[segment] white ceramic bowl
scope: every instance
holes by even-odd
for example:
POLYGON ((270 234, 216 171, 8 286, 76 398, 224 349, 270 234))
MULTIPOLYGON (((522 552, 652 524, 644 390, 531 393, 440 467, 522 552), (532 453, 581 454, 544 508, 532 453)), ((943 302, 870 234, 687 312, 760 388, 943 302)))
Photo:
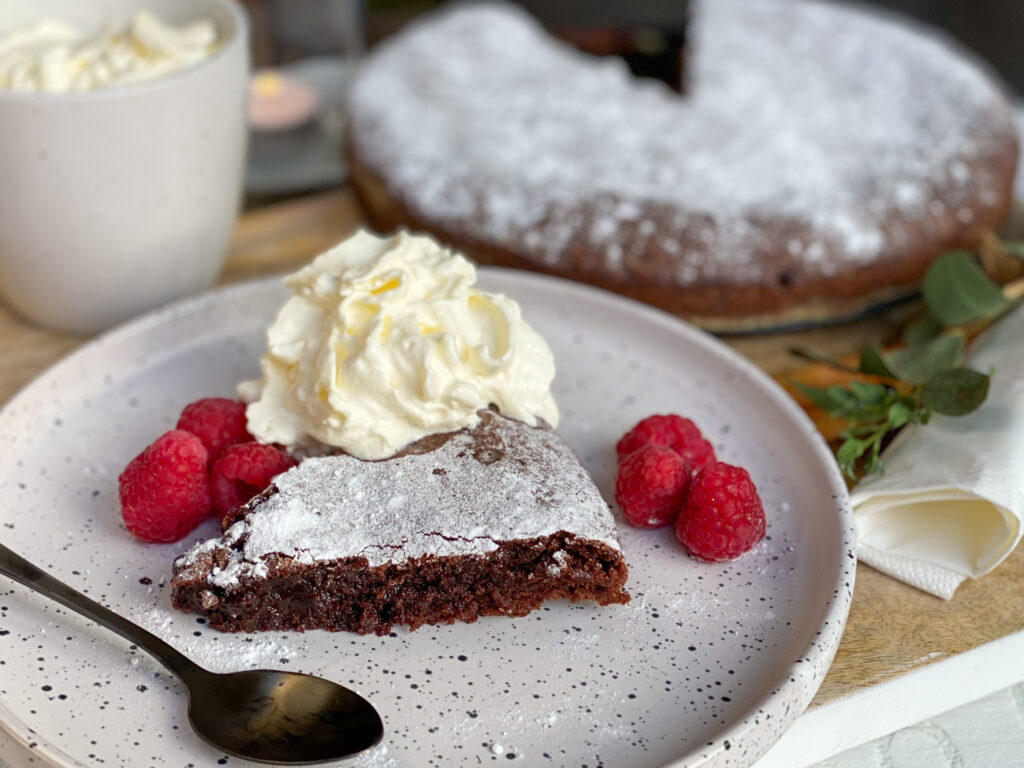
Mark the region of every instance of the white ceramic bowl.
POLYGON ((219 272, 239 208, 246 150, 245 98, 249 63, 247 21, 236 3, 223 0, 0 0, 0 31, 16 29, 43 17, 56 17, 93 32, 106 23, 125 24, 136 9, 147 9, 175 25, 206 17, 215 21, 222 44, 213 56, 192 67, 159 79, 90 92, 29 94, 0 91, 0 295, 12 308, 31 320, 66 331, 93 332, 211 284, 219 272))

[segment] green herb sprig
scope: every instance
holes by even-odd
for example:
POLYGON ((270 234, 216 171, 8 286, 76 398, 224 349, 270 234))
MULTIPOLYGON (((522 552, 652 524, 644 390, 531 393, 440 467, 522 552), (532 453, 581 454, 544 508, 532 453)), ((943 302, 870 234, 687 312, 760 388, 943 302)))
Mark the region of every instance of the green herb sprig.
POLYGON ((851 380, 847 386, 812 387, 793 380, 792 384, 825 412, 847 422, 835 454, 842 472, 853 481, 860 475, 884 471, 880 454, 889 436, 908 424, 927 424, 934 413, 957 417, 979 409, 988 395, 991 373, 978 371, 962 365, 967 338, 1003 315, 1024 297, 1024 278, 999 286, 981 266, 1002 259, 1024 259, 1024 243, 1009 243, 987 238, 978 254, 958 250, 939 256, 927 273, 922 286, 924 311, 903 329, 901 347, 887 350, 874 342, 863 347, 856 368, 807 350, 791 350, 797 356, 853 374, 867 374, 877 378, 871 381, 851 380))

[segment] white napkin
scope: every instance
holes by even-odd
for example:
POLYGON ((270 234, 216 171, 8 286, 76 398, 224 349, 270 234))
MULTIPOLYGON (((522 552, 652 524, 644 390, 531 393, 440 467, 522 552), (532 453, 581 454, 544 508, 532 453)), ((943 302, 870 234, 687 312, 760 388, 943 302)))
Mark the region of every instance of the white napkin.
POLYGON ((885 474, 867 477, 853 489, 852 500, 858 537, 858 556, 863 562, 900 580, 948 600, 965 578, 982 576, 996 567, 1010 554, 1024 533, 1024 312, 1018 309, 1000 320, 976 341, 968 363, 979 372, 995 369, 986 402, 975 412, 958 418, 935 415, 926 427, 912 426, 904 430, 883 454, 885 474))

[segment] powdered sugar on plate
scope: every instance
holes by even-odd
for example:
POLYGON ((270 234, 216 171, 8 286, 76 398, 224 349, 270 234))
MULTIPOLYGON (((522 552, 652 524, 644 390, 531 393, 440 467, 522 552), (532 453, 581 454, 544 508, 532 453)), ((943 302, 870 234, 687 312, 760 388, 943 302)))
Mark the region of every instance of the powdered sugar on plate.
MULTIPOLYGON (((132 614, 130 618, 168 642, 202 667, 216 673, 279 667, 281 659, 295 655, 294 643, 286 641, 287 635, 266 633, 248 635, 238 639, 227 636, 223 642, 219 642, 218 635, 187 633, 175 629, 181 625, 174 620, 180 617, 180 613, 161 603, 132 614)), ((138 657, 133 655, 132 662, 138 657)))

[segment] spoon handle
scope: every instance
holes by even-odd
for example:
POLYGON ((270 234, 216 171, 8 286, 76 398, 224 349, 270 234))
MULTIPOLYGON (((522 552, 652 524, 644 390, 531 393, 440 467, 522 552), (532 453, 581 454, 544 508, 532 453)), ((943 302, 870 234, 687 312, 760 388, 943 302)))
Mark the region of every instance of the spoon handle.
POLYGON ((158 637, 92 600, 51 576, 0 543, 0 573, 88 618, 113 631, 150 653, 182 680, 202 670, 196 664, 158 637))

